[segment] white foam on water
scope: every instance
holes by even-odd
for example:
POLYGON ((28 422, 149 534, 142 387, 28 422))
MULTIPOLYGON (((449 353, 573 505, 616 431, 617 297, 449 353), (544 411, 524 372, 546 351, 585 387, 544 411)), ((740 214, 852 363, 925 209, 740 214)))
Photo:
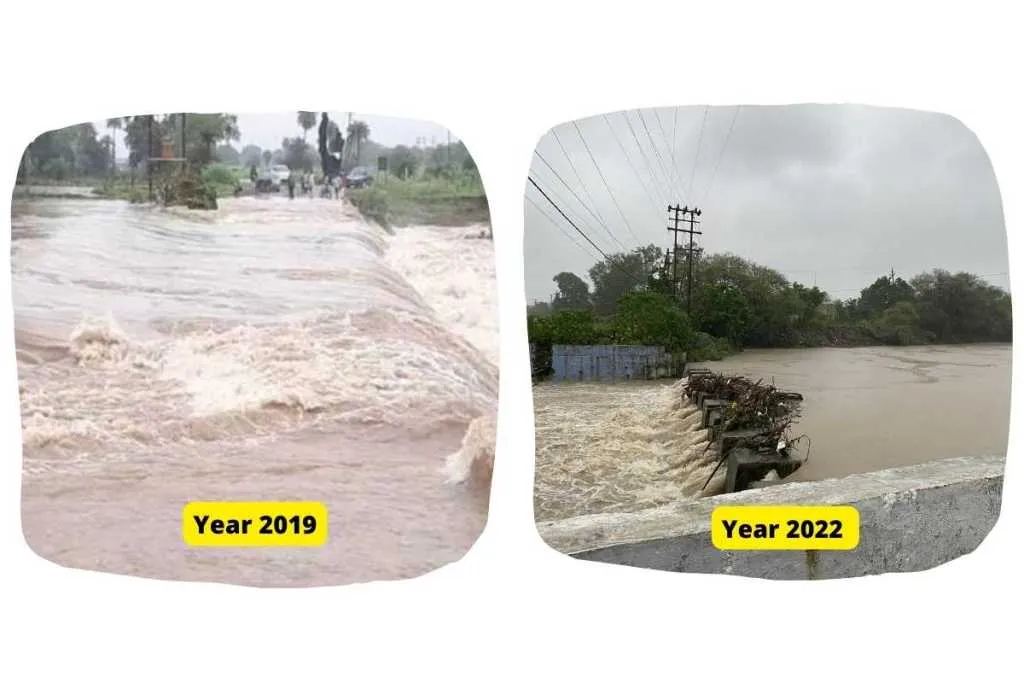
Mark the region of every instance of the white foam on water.
MULTIPOLYGON (((214 218, 184 221, 177 213, 148 210, 90 217, 93 223, 44 235, 30 263, 15 263, 15 303, 25 319, 59 321, 63 315, 70 328, 65 359, 43 363, 30 347, 18 354, 27 473, 39 468, 33 460, 123 459, 190 442, 271 437, 316 425, 386 425, 398 430, 426 432, 441 424, 470 424, 462 452, 480 453, 482 463, 493 456, 493 421, 497 397, 497 320, 492 241, 461 239, 459 230, 409 229, 392 238, 338 206, 279 202, 271 207, 240 201, 214 218), (46 273, 47 263, 58 264, 65 272, 46 273), (480 427, 491 425, 489 449, 480 427)), ((31 215, 17 217, 15 232, 32 227, 31 215)))
MULTIPOLYGON (((419 293, 439 321, 479 352, 496 380, 499 351, 499 335, 495 264, 492 239, 480 239, 488 231, 484 225, 461 228, 439 227, 418 227, 397 230, 389 245, 387 260, 419 293)), ((493 468, 496 437, 497 393, 495 385, 490 402, 475 415, 466 432, 459 449, 447 458, 445 473, 450 482, 489 486, 493 468)))
POLYGON ((621 383, 543 383, 534 387, 537 458, 535 489, 535 507, 538 521, 602 512, 628 512, 667 503, 719 493, 724 488, 725 474, 724 466, 712 475, 718 463, 717 449, 708 445, 706 430, 700 427, 701 413, 682 397, 685 380, 672 383, 625 382, 621 383))

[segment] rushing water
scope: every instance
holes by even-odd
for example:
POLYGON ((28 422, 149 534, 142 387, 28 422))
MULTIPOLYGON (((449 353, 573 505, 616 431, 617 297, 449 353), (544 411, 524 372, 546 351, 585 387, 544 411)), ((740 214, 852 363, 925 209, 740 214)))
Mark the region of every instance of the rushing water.
MULTIPOLYGON (((819 480, 950 457, 1007 453, 1010 415, 1011 345, 971 345, 898 348, 820 349, 748 351, 719 362, 700 364, 713 370, 764 379, 786 390, 801 392, 805 398, 792 437, 804 433, 810 438, 798 449, 808 460, 791 480, 819 480)), ((716 464, 693 406, 680 402, 680 383, 623 382, 619 383, 544 383, 534 388, 538 459, 534 501, 539 521, 597 512, 630 511, 720 491, 723 480, 721 472, 703 489, 716 464)))
POLYGON ((192 212, 87 200, 16 200, 12 214, 12 274, 24 445, 23 523, 27 540, 39 554, 62 564, 152 577, 224 581, 258 585, 320 585, 415 576, 462 557, 484 527, 497 395, 497 314, 492 241, 475 239, 481 229, 409 228, 388 236, 340 201, 247 198, 224 201, 219 212, 192 212), (314 549, 189 549, 181 541, 181 509, 189 500, 322 500, 331 512, 328 544, 314 549))

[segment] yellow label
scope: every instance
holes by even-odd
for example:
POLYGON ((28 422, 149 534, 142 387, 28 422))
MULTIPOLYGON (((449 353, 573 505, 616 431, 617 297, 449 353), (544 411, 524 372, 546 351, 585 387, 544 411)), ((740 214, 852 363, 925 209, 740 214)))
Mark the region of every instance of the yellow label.
POLYGON ((324 544, 327 538, 328 514, 326 506, 318 502, 277 502, 269 501, 247 502, 209 502, 201 501, 188 503, 183 509, 182 534, 186 544, 192 546, 316 546, 324 544))
POLYGON ((712 543, 718 550, 853 550, 859 543, 859 511, 853 506, 722 506, 713 510, 711 522, 712 543))

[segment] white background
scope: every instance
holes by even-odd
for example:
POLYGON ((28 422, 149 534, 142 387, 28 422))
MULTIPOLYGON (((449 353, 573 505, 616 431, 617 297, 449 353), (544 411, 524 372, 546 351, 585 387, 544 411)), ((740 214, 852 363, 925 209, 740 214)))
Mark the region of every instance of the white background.
POLYGON ((319 16, 312 2, 9 2, 0 23, 7 105, 2 124, 2 182, 11 188, 21 151, 39 133, 69 124, 146 111, 354 110, 438 121, 464 140, 482 171, 492 209, 500 284, 502 343, 499 442, 490 520, 482 538, 464 560, 415 580, 324 589, 275 590, 152 581, 64 569, 34 555, 23 541, 20 522, 20 430, 9 277, 0 276, 0 439, 1 613, 8 629, 0 664, 11 680, 252 680, 301 681, 311 677, 350 680, 605 680, 692 679, 862 680, 869 671, 884 680, 950 678, 1007 680, 1018 673, 1021 535, 1020 406, 1015 404, 1003 509, 998 525, 977 552, 929 572, 827 582, 778 584, 731 577, 666 574, 574 561, 545 548, 532 521, 533 440, 524 310, 522 248, 523 191, 533 145, 554 123, 606 111, 651 106, 852 102, 942 111, 954 115, 975 132, 991 156, 1003 195, 1014 282, 1020 277, 1021 127, 1019 29, 1009 3, 701 3, 409 2, 334 2, 319 16), (293 72, 280 57, 299 57, 293 72))

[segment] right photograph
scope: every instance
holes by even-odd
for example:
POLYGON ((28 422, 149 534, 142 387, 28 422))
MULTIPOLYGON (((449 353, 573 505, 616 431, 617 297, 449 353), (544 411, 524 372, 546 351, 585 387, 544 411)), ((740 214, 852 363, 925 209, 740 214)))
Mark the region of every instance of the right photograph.
POLYGON ((999 188, 985 149, 968 127, 948 114, 851 104, 662 107, 609 112, 555 126, 537 144, 525 190, 525 283, 536 436, 535 519, 546 544, 574 558, 655 570, 797 580, 831 579, 930 569, 972 552, 984 540, 999 516, 1010 422, 1012 317, 1007 241, 999 188))

